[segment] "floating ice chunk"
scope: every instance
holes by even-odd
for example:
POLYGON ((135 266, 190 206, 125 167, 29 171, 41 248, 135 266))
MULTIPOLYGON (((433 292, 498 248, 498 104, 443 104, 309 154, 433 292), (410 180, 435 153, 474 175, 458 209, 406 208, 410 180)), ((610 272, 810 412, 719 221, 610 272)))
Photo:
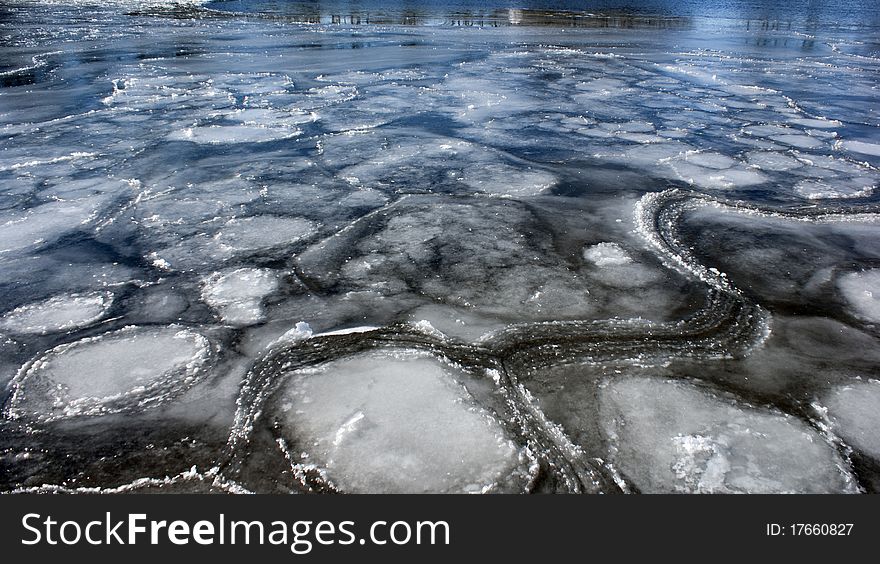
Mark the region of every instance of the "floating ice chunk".
POLYGON ((21 306, 5 314, 0 320, 0 329, 19 334, 43 334, 73 329, 88 326, 103 317, 113 301, 113 295, 108 292, 96 292, 87 294, 71 294, 56 296, 43 301, 21 306))
POLYGON ((311 236, 317 231, 317 223, 301 218, 291 218, 263 215, 231 220, 216 234, 215 238, 221 245, 234 251, 245 251, 256 250, 294 243, 311 236))
POLYGON ((331 164, 349 164, 338 175, 354 186, 391 189, 396 191, 459 192, 469 189, 495 195, 519 197, 541 194, 557 182, 556 176, 543 169, 514 161, 504 153, 460 139, 416 134, 408 130, 393 133, 386 130, 385 135, 393 135, 394 143, 383 142, 384 137, 374 132, 336 136, 327 140, 324 157, 331 164))
POLYGON ((190 141, 195 143, 215 145, 219 144, 258 143, 286 139, 298 136, 303 132, 297 128, 273 126, 243 125, 215 125, 196 127, 191 127, 170 133, 167 139, 181 141, 190 141))
POLYGON ((209 341, 199 333, 174 326, 154 328, 132 326, 114 332, 61 345, 23 366, 13 382, 13 393, 6 412, 11 417, 26 417, 46 421, 81 415, 98 415, 149 407, 161 403, 194 383, 211 354, 209 341))
POLYGON ((302 453, 306 461, 324 468, 330 481, 342 490, 350 492, 421 493, 425 492, 448 493, 480 492, 488 490, 499 480, 508 476, 518 465, 517 451, 496 419, 476 403, 464 387, 456 381, 457 370, 430 356, 412 351, 381 351, 330 362, 318 368, 293 373, 280 398, 285 439, 293 443, 290 448, 302 453))
POLYGON ((823 397, 822 402, 827 407, 827 413, 833 424, 833 430, 841 436, 847 443, 874 458, 880 460, 880 434, 878 430, 880 426, 880 381, 872 380, 865 382, 859 382, 837 387, 823 397))
POLYGON ((839 288, 854 314, 858 317, 871 322, 880 322, 880 268, 848 273, 840 277, 837 283, 839 288))
POLYGON ((870 143, 862 141, 851 140, 840 141, 839 146, 844 149, 850 151, 875 156, 880 156, 880 144, 870 143))
POLYGON ((864 179, 853 178, 855 179, 830 179, 826 180, 818 179, 809 179, 800 181, 795 185, 794 190, 800 195, 808 199, 823 199, 856 198, 866 197, 872 194, 875 186, 864 179))
POLYGON ((351 100, 355 98, 358 94, 358 90, 355 86, 347 85, 329 85, 327 86, 311 88, 308 92, 309 97, 314 99, 316 107, 320 107, 324 105, 335 104, 351 100))
POLYGON ((283 126, 288 127, 308 123, 315 121, 317 116, 314 113, 300 110, 286 110, 267 108, 250 108, 237 110, 229 114, 224 114, 224 117, 237 120, 247 125, 253 125, 263 127, 272 127, 283 126))
POLYGON ((628 149, 619 157, 615 159, 624 162, 637 166, 652 167, 661 162, 676 158, 693 149, 691 146, 675 141, 665 143, 646 145, 636 147, 628 149))
POLYGON ((264 298, 278 289, 279 283, 277 274, 269 269, 241 268, 230 272, 215 273, 206 280, 202 292, 202 296, 205 302, 218 311, 223 321, 229 324, 241 326, 257 323, 263 320, 264 314, 261 303, 264 298))
POLYGON ((695 165, 685 162, 673 162, 669 163, 676 176, 687 183, 705 188, 726 189, 751 186, 764 183, 768 180, 766 176, 757 171, 743 167, 736 167, 723 170, 718 170, 695 165))
POLYGON ((668 142, 667 138, 656 135, 637 133, 620 133, 616 137, 629 141, 645 144, 650 144, 668 142))
POLYGON ((782 135, 777 135, 769 137, 771 140, 788 145, 800 148, 811 149, 819 147, 823 145, 822 141, 810 135, 792 134, 786 134, 782 135))
POLYGON ((747 154, 747 160, 748 164, 762 170, 779 171, 784 171, 789 170, 803 166, 803 163, 793 157, 774 151, 754 151, 747 154))
POLYGON ((0 255, 42 245, 54 241, 67 232, 80 228, 96 218, 105 200, 101 197, 96 196, 74 200, 52 202, 36 206, 11 218, 0 225, 0 255))
POLYGON ((513 167, 505 163, 487 163, 486 165, 467 170, 463 177, 463 181, 474 189, 490 194, 517 197, 533 196, 540 194, 556 184, 557 180, 554 175, 548 172, 529 168, 525 170, 513 167))
POLYGON ((790 121, 791 124, 809 128, 824 129, 831 129, 839 127, 843 124, 840 121, 832 119, 822 119, 798 118, 790 121))
POLYGON ((278 340, 278 342, 297 342, 309 338, 313 335, 313 331, 311 327, 308 323, 300 321, 291 329, 285 332, 278 340))
POLYGON ((632 263, 632 259, 626 251, 616 243, 603 242, 583 249, 583 255, 586 260, 599 267, 610 266, 618 266, 632 263))
POLYGON ((408 315, 408 319, 413 323, 424 319, 434 328, 445 336, 476 343, 481 341, 506 325, 502 322, 482 316, 471 310, 440 305, 430 304, 416 309, 408 315))
POLYGON ((727 169, 737 164, 737 161, 720 153, 704 152, 698 152, 696 153, 691 153, 686 155, 686 160, 700 166, 715 169, 727 169))
POLYGON ((599 128, 609 131, 632 133, 653 133, 655 129, 652 123, 636 121, 627 121, 629 122, 615 123, 603 122, 598 125, 599 128))
POLYGON ((741 493, 808 493, 857 492, 857 486, 837 452, 807 425, 794 418, 777 412, 745 406, 733 401, 714 396, 693 385, 679 381, 639 377, 630 377, 611 381, 600 392, 600 415, 604 431, 611 443, 611 460, 642 492, 741 493))

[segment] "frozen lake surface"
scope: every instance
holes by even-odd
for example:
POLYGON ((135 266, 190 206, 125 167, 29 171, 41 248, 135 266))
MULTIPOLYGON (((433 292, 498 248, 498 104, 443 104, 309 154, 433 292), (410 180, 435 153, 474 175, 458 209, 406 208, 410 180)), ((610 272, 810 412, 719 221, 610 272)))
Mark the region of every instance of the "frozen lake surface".
POLYGON ((506 2, 336 2, 115 0, 110 2, 11 0, 0 12, 0 491, 339 492, 879 492, 880 484, 880 14, 872 2, 664 2, 532 2, 527 10, 506 2))

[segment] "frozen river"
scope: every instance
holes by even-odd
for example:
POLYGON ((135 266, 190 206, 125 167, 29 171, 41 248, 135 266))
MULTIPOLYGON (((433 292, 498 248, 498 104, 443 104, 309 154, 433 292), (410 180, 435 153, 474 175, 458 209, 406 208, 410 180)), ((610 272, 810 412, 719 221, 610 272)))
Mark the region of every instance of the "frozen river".
POLYGON ((10 1, 0 8, 0 491, 435 492, 875 492, 880 490, 880 14, 876 2, 734 1, 707 8, 699 2, 597 2, 585 9, 575 2, 290 2, 10 1))

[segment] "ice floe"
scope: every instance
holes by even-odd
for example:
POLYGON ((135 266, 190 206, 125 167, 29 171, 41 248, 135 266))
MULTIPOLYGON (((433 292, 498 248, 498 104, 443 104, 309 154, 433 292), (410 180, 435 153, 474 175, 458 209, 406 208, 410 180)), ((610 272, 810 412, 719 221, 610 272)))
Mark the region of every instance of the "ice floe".
POLYGON ((490 491, 498 481, 506 479, 519 465, 518 450, 492 415, 475 403, 465 388, 456 379, 456 369, 430 356, 409 351, 380 351, 334 361, 313 369, 307 369, 291 374, 280 399, 283 434, 294 464, 316 466, 324 471, 329 482, 346 492, 421 493, 427 492, 472 493, 490 491))
POLYGON ((599 267, 610 266, 620 266, 634 262, 629 255, 619 244, 604 242, 588 247, 583 250, 583 255, 585 259, 599 267))
POLYGON ((625 377, 610 381, 601 389, 600 410, 603 430, 611 445, 611 460, 642 492, 663 493, 834 493, 857 492, 857 487, 844 459, 814 429, 793 417, 772 410, 753 407, 702 389, 686 382, 645 377, 625 377))
POLYGON ((86 294, 73 294, 54 296, 46 300, 20 306, 4 314, 0 320, 0 329, 18 334, 43 334, 73 329, 87 326, 101 319, 106 313, 113 301, 113 295, 108 292, 94 292, 86 294))
POLYGON ((159 404, 192 385, 199 377, 212 355, 212 346, 206 337, 194 331, 176 326, 157 328, 130 326, 114 332, 61 345, 24 365, 13 382, 13 393, 6 407, 7 416, 47 421, 76 416, 93 416, 128 410, 141 410, 159 404))
POLYGON ((868 270, 852 272, 842 275, 837 282, 838 287, 854 315, 869 322, 880 323, 880 269, 868 269, 868 270))
POLYGON ((219 313, 224 322, 234 325, 247 325, 259 322, 263 319, 264 315, 261 302, 267 296, 277 290, 279 284, 278 275, 269 269, 242 268, 231 271, 215 273, 206 280, 202 292, 203 299, 219 313))
POLYGON ((836 387, 825 394, 820 402, 826 409, 834 429, 849 445, 880 461, 880 435, 877 431, 880 424, 880 382, 875 380, 854 382, 836 387))

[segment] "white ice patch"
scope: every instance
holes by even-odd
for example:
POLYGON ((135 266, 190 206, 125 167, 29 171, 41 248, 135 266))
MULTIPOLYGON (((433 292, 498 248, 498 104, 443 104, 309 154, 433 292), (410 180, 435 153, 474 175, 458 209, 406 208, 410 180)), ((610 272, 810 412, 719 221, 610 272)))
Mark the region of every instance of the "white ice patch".
POLYGON ((168 140, 187 141, 202 144, 217 145, 221 144, 258 143, 281 140, 298 136, 302 134, 302 130, 292 127, 252 125, 243 124, 239 125, 216 125, 188 127, 181 130, 173 132, 168 135, 168 140))
POLYGON ((839 147, 849 151, 864 154, 875 156, 880 156, 880 144, 854 140, 848 140, 839 142, 839 147))
POLYGON ((277 290, 279 286, 278 274, 269 269, 241 268, 231 271, 214 273, 205 281, 202 293, 202 299, 218 312, 225 323, 238 326, 250 325, 262 321, 264 317, 262 302, 264 298, 277 290))
POLYGON ((487 491, 498 480, 510 474, 518 462, 517 450, 507 438, 500 424, 486 411, 476 404, 464 387, 456 381, 456 370, 432 357, 407 351, 385 351, 365 354, 328 363, 319 368, 293 373, 283 392, 284 417, 289 436, 310 462, 323 467, 332 483, 346 492, 427 493, 461 493, 487 491))
MULTIPOLYGON (((670 161, 669 165, 677 178, 683 181, 700 187, 714 189, 727 189, 751 186, 765 183, 769 179, 758 171, 741 166, 721 170, 692 164, 690 162, 670 161)), ((721 160, 716 160, 714 164, 720 164, 721 160)))
POLYGON ((851 310, 855 316, 870 322, 880 323, 880 269, 870 269, 864 271, 848 273, 840 277, 837 283, 838 287, 851 310))
POLYGON ((811 200, 822 199, 833 199, 860 198, 870 196, 873 192, 875 186, 866 179, 855 178, 851 179, 832 179, 809 179, 798 182, 794 188, 795 192, 804 197, 811 200))
POLYGON ((632 259, 626 251, 616 243, 604 242, 583 249, 583 256, 585 260, 599 267, 612 266, 618 266, 633 263, 632 259))
POLYGON ((13 393, 5 413, 12 418, 25 417, 46 421, 81 415, 99 415, 127 410, 143 409, 160 403, 193 384, 210 355, 210 344, 202 334, 175 326, 159 328, 132 327, 58 346, 23 366, 13 382, 13 393))
POLYGON ((516 168, 504 163, 488 163, 484 166, 476 167, 466 169, 462 179, 467 185, 478 191, 490 194, 515 197, 525 197, 539 195, 556 184, 557 180, 555 176, 548 172, 530 168, 516 168))
POLYGON ((21 306, 6 313, 0 320, 0 329, 19 334, 43 334, 68 330, 88 326, 102 318, 112 303, 114 297, 108 292, 96 292, 85 294, 70 294, 55 296, 46 300, 21 306))
POLYGON ((263 215, 231 220, 215 235, 215 240, 224 247, 234 252, 256 250, 274 247, 284 244, 291 244, 311 236, 317 231, 317 223, 301 218, 292 218, 263 215))
POLYGON ((0 255, 39 246, 53 241, 70 231, 81 228, 96 218, 105 201, 102 197, 96 196, 76 200, 51 202, 36 206, 23 213, 18 213, 8 219, 0 216, 0 255))
POLYGON ((525 197, 541 194, 556 184, 558 180, 554 174, 540 168, 516 162, 502 152, 460 139, 417 134, 409 130, 397 132, 388 131, 383 135, 368 133, 340 135, 327 140, 324 157, 328 163, 344 166, 338 176, 354 186, 408 191, 413 190, 429 192, 472 191, 507 197, 525 197), (391 144, 385 141, 385 136, 395 139, 391 144))
POLYGON ((761 170, 778 171, 784 171, 802 167, 803 163, 796 159, 783 153, 774 151, 752 151, 746 155, 748 164, 761 170))
POLYGON ((603 429, 611 444, 611 461, 642 491, 648 493, 826 493, 857 492, 857 486, 845 463, 830 444, 805 423, 779 412, 751 407, 712 395, 691 384, 678 381, 639 377, 614 379, 600 390, 600 416, 603 429))
POLYGON ((688 153, 685 157, 687 161, 702 167, 714 169, 727 169, 737 164, 737 161, 720 153, 705 152, 688 153))
POLYGON ((870 380, 837 387, 824 396, 822 402, 827 407, 827 413, 832 422, 834 431, 842 437, 847 443, 874 458, 880 460, 880 400, 880 381, 870 380))

